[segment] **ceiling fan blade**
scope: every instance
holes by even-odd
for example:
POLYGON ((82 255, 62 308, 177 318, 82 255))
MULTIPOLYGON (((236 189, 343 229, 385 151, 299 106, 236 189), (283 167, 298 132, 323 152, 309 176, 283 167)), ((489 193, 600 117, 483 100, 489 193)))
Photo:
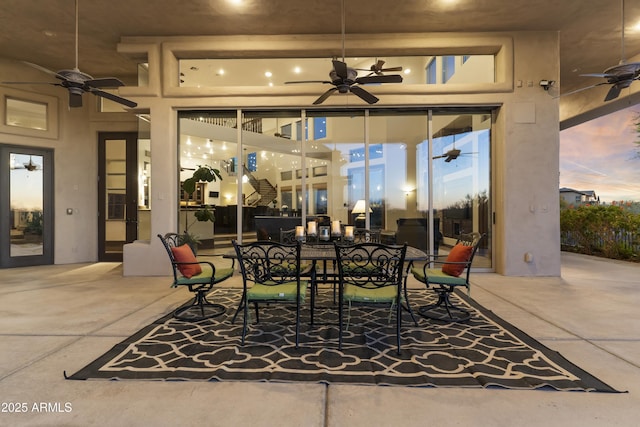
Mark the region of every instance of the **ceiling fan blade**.
POLYGON ((82 107, 82 96, 81 94, 73 93, 69 92, 69 107, 73 108, 77 108, 82 107))
POLYGON ((362 84, 390 83, 400 83, 403 81, 402 76, 398 75, 374 75, 370 76, 360 77, 356 79, 356 82, 362 84))
POLYGON ((448 156, 445 160, 445 162, 450 162, 455 159, 458 157, 456 157, 448 156))
POLYGON ((317 99, 312 103, 315 105, 316 105, 320 104, 326 100, 331 94, 337 90, 338 90, 337 87, 334 87, 328 90, 324 93, 317 99))
POLYGON ((41 66, 37 64, 25 61, 21 61, 25 64, 41 71, 54 76, 60 79, 64 79, 63 77, 58 74, 58 73, 41 66))
POLYGON ((447 157, 449 157, 445 154, 441 155, 432 157, 432 159, 438 159, 447 157))
POLYGON ((123 82, 116 78, 110 77, 105 78, 99 78, 85 81, 87 82, 84 83, 92 87, 99 88, 108 88, 125 86, 123 82))
POLYGON ((580 74, 580 76, 589 77, 595 77, 606 78, 615 77, 615 75, 614 74, 600 73, 590 73, 586 74, 580 74))
POLYGON ((350 86, 350 91, 362 99, 369 104, 374 104, 380 100, 378 98, 362 88, 358 86, 350 86))
POLYGON ((90 92, 98 96, 100 96, 121 104, 131 108, 137 107, 137 103, 129 100, 107 92, 95 89, 92 89, 90 92))
POLYGON ((402 65, 397 67, 394 67, 381 69, 381 71, 386 71, 384 72, 393 71, 402 71, 403 69, 402 65))
POLYGON ((616 98, 620 95, 621 89, 618 85, 613 85, 608 92, 604 99, 604 101, 608 101, 612 100, 616 98))
POLYGON ((42 84, 49 85, 59 86, 61 85, 57 83, 47 82, 28 82, 20 81, 22 82, 14 81, 2 81, 0 84, 18 84, 37 85, 44 85, 42 84))
POLYGON ((286 84, 303 84, 318 83, 327 84, 331 84, 333 83, 329 81, 313 80, 309 80, 307 81, 288 81, 283 83, 286 84))
POLYGON ((348 78, 348 73, 347 64, 344 62, 336 60, 333 60, 333 67, 338 77, 339 77, 344 80, 348 78))
POLYGON ((585 87, 564 93, 557 96, 554 98, 562 97, 570 95, 577 93, 594 88, 601 85, 608 84, 607 82, 603 82, 585 87))

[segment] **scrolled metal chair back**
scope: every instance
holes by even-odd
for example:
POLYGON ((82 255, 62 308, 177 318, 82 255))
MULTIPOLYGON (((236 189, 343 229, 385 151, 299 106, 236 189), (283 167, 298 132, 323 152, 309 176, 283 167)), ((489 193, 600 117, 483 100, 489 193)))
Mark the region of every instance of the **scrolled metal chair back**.
POLYGON ((340 278, 341 283, 368 288, 375 288, 393 285, 398 285, 402 282, 404 261, 406 253, 406 244, 401 246, 372 243, 362 243, 351 245, 342 245, 336 244, 336 252, 340 278))
POLYGON ((261 241, 244 245, 234 244, 243 278, 247 281, 269 285, 277 285, 283 283, 299 280, 300 274, 300 243, 289 244, 274 242, 261 241))

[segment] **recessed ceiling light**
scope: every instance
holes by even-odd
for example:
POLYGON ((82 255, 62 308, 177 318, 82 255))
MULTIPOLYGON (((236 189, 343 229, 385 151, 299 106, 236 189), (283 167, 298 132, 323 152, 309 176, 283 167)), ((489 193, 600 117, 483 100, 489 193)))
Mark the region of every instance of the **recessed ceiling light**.
POLYGON ((404 70, 404 74, 409 74, 411 73, 411 69, 409 68, 408 68, 404 70))
POLYGON ((265 74, 265 76, 269 78, 272 77, 272 73, 270 71, 266 71, 265 74))
POLYGON ((294 69, 294 73, 299 74, 301 73, 301 68, 298 66, 297 65, 294 69))
POLYGON ((221 68, 221 69, 218 70, 217 75, 220 75, 221 76, 225 74, 225 70, 221 68))
POLYGON ((273 82, 269 82, 268 86, 269 85, 271 87, 273 87, 273 82))

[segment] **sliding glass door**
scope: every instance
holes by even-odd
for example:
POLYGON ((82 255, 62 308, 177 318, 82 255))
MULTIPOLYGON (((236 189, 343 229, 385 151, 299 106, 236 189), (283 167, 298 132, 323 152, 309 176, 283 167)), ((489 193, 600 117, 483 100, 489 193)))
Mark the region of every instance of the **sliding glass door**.
POLYGON ((279 228, 291 228, 293 224, 303 224, 311 218, 329 224, 339 220, 340 224, 380 231, 383 242, 407 243, 429 252, 447 251, 461 234, 475 231, 489 235, 475 263, 491 269, 491 189, 490 182, 492 113, 490 109, 464 109, 420 110, 400 109, 338 109, 210 112, 212 119, 200 112, 181 113, 181 163, 184 175, 205 159, 199 154, 206 151, 207 161, 219 168, 223 177, 221 183, 205 183, 201 193, 217 198, 205 198, 197 203, 215 205, 216 221, 212 233, 216 242, 214 249, 226 250, 232 238, 248 240, 263 238, 278 239, 279 228), (263 227, 265 216, 276 226, 263 227), (237 116, 241 121, 241 131, 237 130, 237 116), (229 236, 226 243, 221 235, 229 236), (207 144, 214 148, 207 152, 207 144))

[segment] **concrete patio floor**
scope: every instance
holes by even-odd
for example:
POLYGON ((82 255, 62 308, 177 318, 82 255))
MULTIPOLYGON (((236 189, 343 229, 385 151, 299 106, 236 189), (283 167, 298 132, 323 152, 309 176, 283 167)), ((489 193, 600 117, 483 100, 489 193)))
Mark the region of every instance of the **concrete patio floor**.
MULTIPOLYGON (((65 381, 63 371, 72 374, 130 335, 191 297, 185 289, 171 289, 169 277, 123 277, 120 263, 49 266, 0 270, 0 395, 2 399, 0 426, 351 426, 627 426, 640 426, 640 265, 573 254, 562 253, 562 278, 519 278, 487 273, 472 274, 472 296, 481 304, 611 386, 626 393, 619 394, 525 390, 379 387, 369 386, 235 382, 65 381)), ((224 285, 241 286, 238 276, 224 285)))

